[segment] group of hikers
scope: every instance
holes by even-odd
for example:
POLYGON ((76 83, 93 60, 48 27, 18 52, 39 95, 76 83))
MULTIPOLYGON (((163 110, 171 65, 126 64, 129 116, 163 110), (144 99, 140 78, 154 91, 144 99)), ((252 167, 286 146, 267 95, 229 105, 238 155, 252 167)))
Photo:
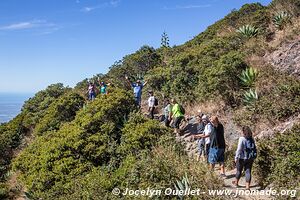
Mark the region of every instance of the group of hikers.
MULTIPOLYGON (((197 160, 204 159, 210 166, 211 170, 214 170, 216 164, 220 164, 220 177, 226 177, 224 164, 225 158, 225 152, 226 146, 224 134, 224 127, 217 116, 208 117, 199 110, 196 117, 197 123, 197 131, 192 136, 193 140, 197 140, 198 148, 198 153, 197 160)), ((251 172, 254 160, 257 156, 257 152, 255 142, 253 138, 251 129, 247 126, 242 127, 241 134, 235 156, 236 173, 235 180, 232 182, 235 187, 239 187, 239 181, 242 175, 244 169, 246 180, 246 189, 250 189, 251 177, 251 172)), ((166 127, 170 127, 174 128, 174 132, 178 137, 181 133, 180 126, 182 121, 188 121, 185 116, 185 109, 174 99, 164 99, 163 112, 161 121, 163 121, 166 127)), ((126 75, 125 78, 133 89, 134 96, 136 105, 140 108, 142 100, 142 92, 143 88, 147 83, 147 81, 143 82, 139 80, 131 82, 126 75)), ((154 115, 156 108, 158 105, 158 100, 154 95, 154 91, 148 91, 149 98, 148 99, 148 113, 149 118, 154 119, 154 115)), ((93 84, 90 84, 88 90, 90 100, 95 99, 95 90, 93 84)), ((106 88, 108 84, 99 81, 100 88, 99 91, 100 94, 107 94, 106 88)))
POLYGON ((102 95, 107 94, 107 86, 111 85, 109 84, 111 83, 107 83, 107 84, 99 79, 98 78, 98 82, 99 86, 97 88, 97 85, 91 81, 88 82, 88 87, 87 92, 88 96, 88 100, 93 101, 96 97, 97 94, 101 94, 102 95))

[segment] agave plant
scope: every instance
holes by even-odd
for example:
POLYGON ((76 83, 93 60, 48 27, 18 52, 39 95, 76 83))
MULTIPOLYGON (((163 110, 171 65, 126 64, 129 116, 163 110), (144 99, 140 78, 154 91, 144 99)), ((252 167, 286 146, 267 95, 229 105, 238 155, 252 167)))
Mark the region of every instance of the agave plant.
MULTIPOLYGON (((182 180, 177 180, 175 184, 174 185, 176 190, 183 191, 188 190, 190 188, 190 184, 186 173, 185 176, 183 176, 182 180)), ((179 199, 183 200, 184 198, 184 196, 182 195, 178 195, 179 199)))
POLYGON ((286 24, 291 22, 291 15, 288 13, 284 11, 281 12, 277 14, 273 17, 273 22, 276 28, 280 30, 284 29, 283 28, 286 24))
POLYGON ((239 77, 241 81, 242 84, 246 87, 252 87, 256 78, 257 78, 258 73, 257 70, 251 67, 249 68, 248 68, 242 71, 241 75, 239 77))
POLYGON ((259 31, 259 29, 251 25, 245 25, 243 26, 238 29, 237 28, 237 32, 244 36, 244 37, 249 38, 256 37, 259 31))
POLYGON ((248 105, 253 105, 254 102, 258 99, 258 95, 256 90, 249 89, 249 91, 246 91, 244 94, 244 103, 248 105))

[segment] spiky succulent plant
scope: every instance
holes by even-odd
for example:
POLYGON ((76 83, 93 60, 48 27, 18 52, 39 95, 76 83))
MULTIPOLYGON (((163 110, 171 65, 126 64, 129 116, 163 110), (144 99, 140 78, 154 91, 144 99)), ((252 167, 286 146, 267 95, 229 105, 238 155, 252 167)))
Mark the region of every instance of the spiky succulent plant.
POLYGON ((251 25, 244 25, 237 29, 238 34, 239 33, 243 36, 247 38, 257 37, 256 36, 258 35, 259 31, 259 29, 251 25))

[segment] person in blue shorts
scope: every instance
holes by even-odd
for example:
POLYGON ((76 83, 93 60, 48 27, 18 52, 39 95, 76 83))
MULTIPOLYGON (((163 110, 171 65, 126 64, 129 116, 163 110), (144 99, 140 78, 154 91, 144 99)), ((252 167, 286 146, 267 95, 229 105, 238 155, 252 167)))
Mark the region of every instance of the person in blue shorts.
POLYGON ((212 171, 214 169, 215 165, 215 164, 219 163, 220 165, 220 174, 222 177, 226 177, 225 173, 224 160, 225 147, 226 147, 224 135, 224 129, 223 125, 219 122, 218 117, 214 116, 211 118, 211 122, 213 126, 213 127, 212 131, 210 135, 210 149, 208 158, 208 162, 210 163, 212 171))

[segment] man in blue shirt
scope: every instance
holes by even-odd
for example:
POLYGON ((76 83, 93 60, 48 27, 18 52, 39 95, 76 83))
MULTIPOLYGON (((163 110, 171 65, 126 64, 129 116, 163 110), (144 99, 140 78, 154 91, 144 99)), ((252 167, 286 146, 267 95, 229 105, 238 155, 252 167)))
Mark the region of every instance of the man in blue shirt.
POLYGON ((141 104, 142 91, 143 87, 147 84, 147 81, 146 81, 143 83, 142 84, 140 80, 138 80, 134 83, 135 82, 130 82, 127 76, 125 76, 126 80, 128 80, 129 83, 133 89, 134 93, 135 101, 138 107, 139 106, 140 108, 141 104))

